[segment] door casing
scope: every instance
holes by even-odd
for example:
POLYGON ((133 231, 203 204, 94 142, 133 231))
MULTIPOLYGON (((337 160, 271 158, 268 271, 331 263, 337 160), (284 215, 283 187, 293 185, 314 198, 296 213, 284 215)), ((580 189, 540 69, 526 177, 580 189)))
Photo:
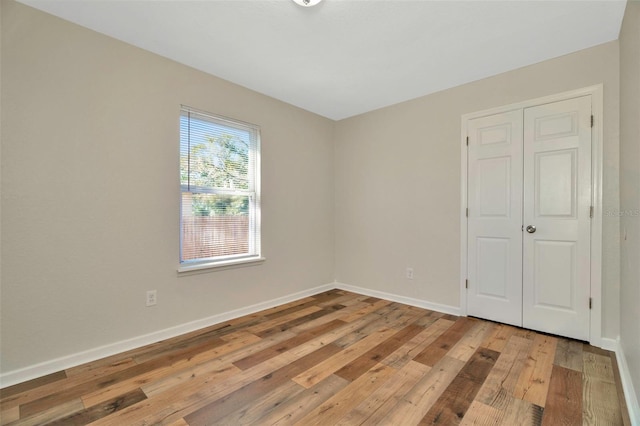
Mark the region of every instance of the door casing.
POLYGON ((461 201, 460 220, 461 226, 460 303, 461 315, 467 315, 466 281, 467 277, 467 219, 466 214, 468 205, 467 194, 467 182, 468 150, 466 142, 467 138, 467 122, 472 119, 502 113, 516 109, 521 109, 574 98, 587 95, 591 95, 594 120, 592 131, 592 163, 591 202, 594 209, 594 213, 591 223, 591 272, 591 296, 592 302, 590 320, 590 330, 589 343, 595 346, 602 347, 602 225, 603 211, 602 206, 603 156, 603 85, 601 84, 552 95, 462 115, 461 120, 461 201))

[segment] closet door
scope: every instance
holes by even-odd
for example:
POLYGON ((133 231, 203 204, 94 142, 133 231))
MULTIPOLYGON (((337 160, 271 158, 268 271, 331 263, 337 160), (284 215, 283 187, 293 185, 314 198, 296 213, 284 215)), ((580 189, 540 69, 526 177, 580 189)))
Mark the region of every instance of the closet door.
POLYGON ((522 325, 522 176, 522 145, 523 126, 522 109, 470 120, 467 127, 469 140, 468 157, 468 275, 467 314, 518 326, 522 325))
POLYGON ((577 98, 524 109, 524 202, 523 263, 523 327, 584 340, 589 340, 590 253, 591 158, 591 96, 577 98))

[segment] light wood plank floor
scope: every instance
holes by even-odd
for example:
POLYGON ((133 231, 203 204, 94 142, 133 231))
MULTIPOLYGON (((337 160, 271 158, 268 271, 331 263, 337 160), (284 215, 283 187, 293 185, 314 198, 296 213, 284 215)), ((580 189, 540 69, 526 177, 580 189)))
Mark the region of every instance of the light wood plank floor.
POLYGON ((198 331, 3 389, 0 403, 1 423, 9 425, 139 425, 158 424, 181 425, 374 425, 582 425, 629 425, 614 354, 579 342, 471 318, 457 317, 339 290, 332 290, 198 331))

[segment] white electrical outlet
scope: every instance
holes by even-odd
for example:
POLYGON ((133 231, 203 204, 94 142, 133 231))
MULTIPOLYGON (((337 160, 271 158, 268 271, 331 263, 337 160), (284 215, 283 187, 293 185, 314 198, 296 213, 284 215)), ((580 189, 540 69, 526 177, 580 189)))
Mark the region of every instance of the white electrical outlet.
POLYGON ((407 267, 406 270, 406 278, 412 280, 414 277, 414 273, 413 268, 409 267, 407 267))
POLYGON ((146 306, 148 307, 156 305, 157 301, 157 290, 150 290, 146 292, 146 306))

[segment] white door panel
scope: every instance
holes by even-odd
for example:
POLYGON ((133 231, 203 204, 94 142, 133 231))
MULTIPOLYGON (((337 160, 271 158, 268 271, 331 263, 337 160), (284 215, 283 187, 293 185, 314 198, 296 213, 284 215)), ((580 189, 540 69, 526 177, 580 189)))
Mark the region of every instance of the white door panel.
POLYGON ((524 109, 524 226, 532 225, 536 227, 535 233, 523 233, 523 327, 535 329, 584 340, 589 339, 590 251, 591 160, 591 98, 587 96, 524 109))
POLYGON ((510 171, 510 157, 496 157, 498 158, 480 159, 477 163, 477 171, 478 179, 477 186, 478 216, 482 218, 499 217, 504 218, 508 218, 511 212, 510 205, 511 184, 510 179, 511 174, 510 171))
POLYGON ((521 325, 522 288, 521 284, 522 264, 522 235, 521 231, 522 205, 522 110, 510 112, 472 120, 468 123, 469 145, 469 174, 468 265, 469 276, 468 303, 468 314, 515 325, 521 325))
POLYGON ((508 278, 511 243, 510 238, 500 238, 478 237, 476 240, 477 262, 476 294, 479 296, 498 298, 505 302, 509 303, 508 278))
POLYGON ((534 306, 543 306, 556 309, 575 310, 575 299, 572 294, 575 287, 576 271, 576 243, 569 241, 554 241, 534 240, 535 269, 533 278, 534 298, 534 306))
POLYGON ((467 228, 468 265, 467 314, 523 327, 584 340, 589 340, 590 252, 591 159, 591 95, 578 98, 467 120, 468 144, 468 215, 467 228), (524 230, 528 225, 535 226, 531 233, 524 230))
POLYGON ((576 172, 577 149, 556 151, 535 154, 535 174, 538 180, 538 185, 535 185, 535 217, 575 218, 577 189, 576 172), (554 190, 545 190, 552 187, 554 190))

